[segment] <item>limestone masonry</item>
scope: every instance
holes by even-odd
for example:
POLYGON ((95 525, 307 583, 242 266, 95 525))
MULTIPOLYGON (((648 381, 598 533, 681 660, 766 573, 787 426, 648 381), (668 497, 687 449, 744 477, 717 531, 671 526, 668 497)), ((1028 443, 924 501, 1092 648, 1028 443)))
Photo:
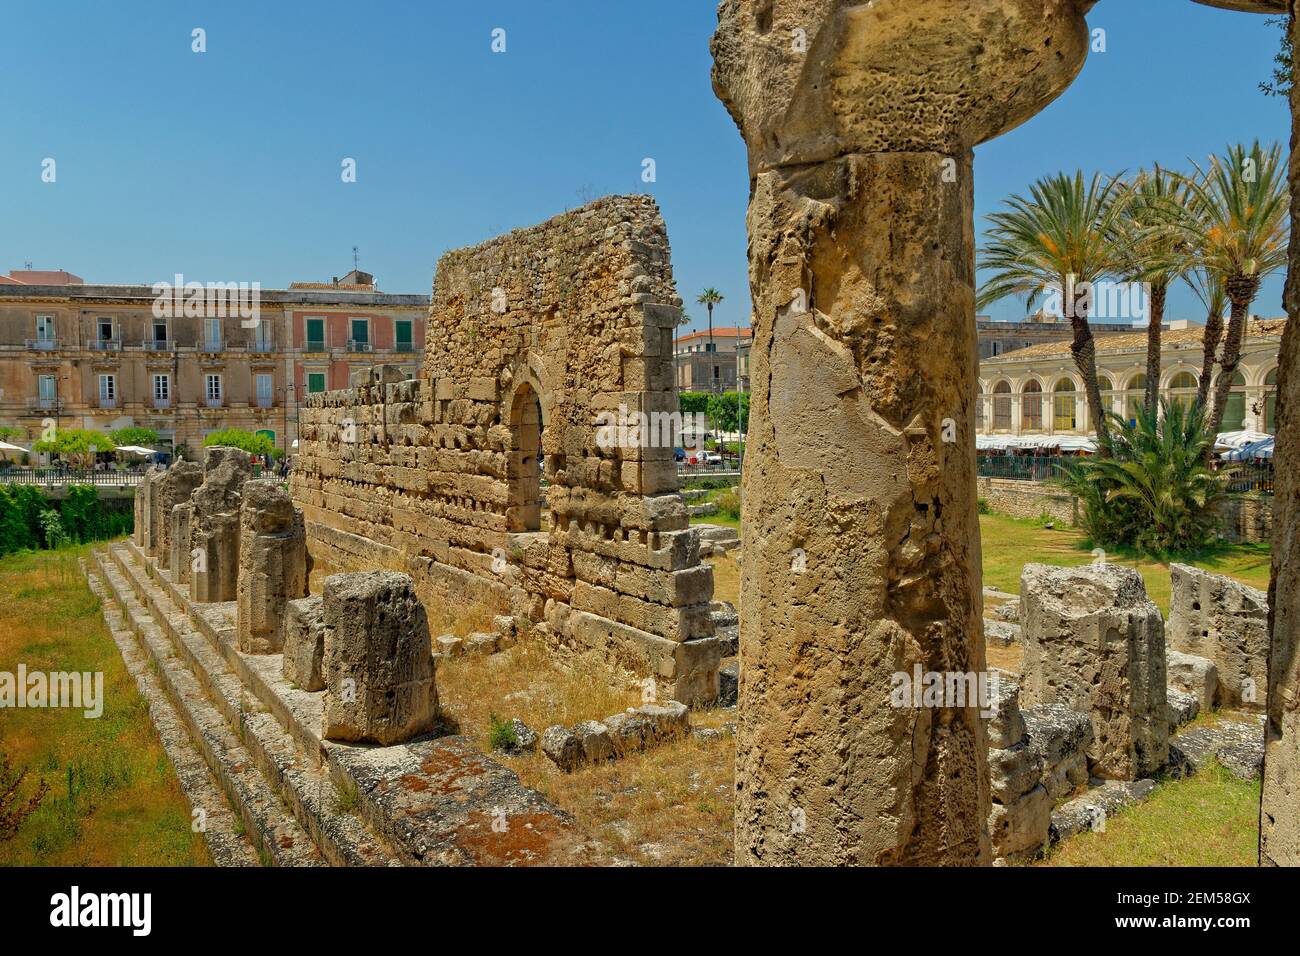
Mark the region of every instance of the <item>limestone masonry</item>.
POLYGON ((700 540, 678 491, 671 441, 610 444, 599 441, 598 415, 677 412, 671 365, 672 336, 679 314, 663 220, 648 196, 609 197, 541 224, 442 257, 435 276, 421 378, 404 381, 384 367, 367 373, 353 388, 313 395, 301 410, 301 448, 290 480, 294 501, 304 514, 312 558, 332 570, 390 568, 411 573, 422 599, 523 617, 557 645, 598 650, 636 674, 656 677, 662 696, 693 704, 716 698, 720 652, 709 611, 713 588, 711 567, 700 562, 700 540), (540 501, 541 455, 547 481, 544 523, 540 501))

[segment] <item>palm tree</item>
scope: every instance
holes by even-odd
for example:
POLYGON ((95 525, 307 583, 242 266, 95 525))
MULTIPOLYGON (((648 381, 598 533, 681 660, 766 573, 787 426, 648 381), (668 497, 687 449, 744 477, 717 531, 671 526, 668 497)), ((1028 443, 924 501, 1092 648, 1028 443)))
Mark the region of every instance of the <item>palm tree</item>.
MULTIPOLYGON (((724 301, 724 296, 714 288, 708 287, 697 297, 697 302, 706 306, 708 313, 709 342, 708 351, 711 353, 715 351, 713 336, 712 314, 714 306, 724 301)), ((710 385, 712 391, 715 384, 711 378, 710 385)))
POLYGON ((1165 400, 1156 408, 1141 408, 1132 424, 1114 414, 1115 428, 1106 439, 1108 455, 1077 459, 1065 467, 1064 484, 1086 496, 1091 510, 1119 509, 1118 520, 1108 520, 1104 514, 1089 515, 1088 525, 1109 530, 1116 540, 1097 542, 1111 545, 1133 542, 1149 553, 1196 551, 1209 543, 1215 535, 1215 503, 1226 494, 1225 471, 1215 472, 1206 467, 1206 458, 1214 443, 1214 432, 1207 430, 1203 406, 1165 400))
POLYGON ((1189 248, 1185 238, 1169 226, 1181 213, 1186 204, 1186 187, 1181 177, 1164 170, 1157 163, 1151 172, 1142 170, 1128 186, 1117 237, 1123 263, 1121 274, 1127 281, 1147 283, 1149 290, 1149 324, 1148 328, 1145 409, 1156 409, 1158 402, 1162 360, 1162 326, 1168 288, 1189 269, 1189 248))
POLYGON ((1265 151, 1257 140, 1249 151, 1241 144, 1229 147, 1225 157, 1212 157, 1208 170, 1196 165, 1196 176, 1186 178, 1190 196, 1189 215, 1179 220, 1195 250, 1197 264, 1221 281, 1231 308, 1208 425, 1212 435, 1220 428, 1239 359, 1249 310, 1265 277, 1286 266, 1290 231, 1289 216, 1288 171, 1278 144, 1265 151))
POLYGON ((1204 409, 1208 399, 1215 364, 1224 326, 1224 315, 1227 310, 1227 295, 1221 279, 1199 268, 1184 278, 1207 310, 1203 339, 1203 352, 1202 367, 1198 381, 1196 404, 1204 409))
POLYGON ((1095 355, 1095 343, 1088 320, 1088 295, 1078 296, 1076 290, 1124 268, 1116 238, 1119 219, 1124 209, 1126 195, 1121 178, 1096 175, 1086 184, 1081 170, 1072 177, 1062 173, 1033 183, 1028 199, 1015 194, 1006 201, 1007 210, 988 215, 992 227, 985 233, 988 243, 981 252, 979 267, 998 271, 981 289, 977 301, 978 308, 1011 295, 1027 295, 1027 308, 1031 310, 1041 296, 1061 295, 1063 315, 1070 317, 1073 335, 1071 353, 1084 382, 1090 417, 1101 440, 1109 427, 1101 402, 1095 355))

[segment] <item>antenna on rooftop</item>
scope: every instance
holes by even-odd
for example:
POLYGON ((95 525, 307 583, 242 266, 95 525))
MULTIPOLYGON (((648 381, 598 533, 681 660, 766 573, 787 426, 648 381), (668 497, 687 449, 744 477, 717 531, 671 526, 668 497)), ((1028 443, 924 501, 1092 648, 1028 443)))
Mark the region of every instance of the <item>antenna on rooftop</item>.
POLYGON ((25 261, 24 265, 24 269, 28 271, 32 270, 33 265, 32 261, 25 261))
POLYGON ((358 248, 355 244, 352 249, 354 264, 354 271, 357 271, 359 268, 359 261, 358 248))

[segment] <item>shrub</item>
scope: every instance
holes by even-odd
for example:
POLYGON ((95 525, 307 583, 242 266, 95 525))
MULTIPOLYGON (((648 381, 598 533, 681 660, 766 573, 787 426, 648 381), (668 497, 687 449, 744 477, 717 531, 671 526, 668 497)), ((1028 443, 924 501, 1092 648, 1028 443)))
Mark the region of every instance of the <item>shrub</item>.
POLYGON ((1131 423, 1112 413, 1113 426, 1101 450, 1110 453, 1066 463, 1061 482, 1087 505, 1082 526, 1096 544, 1113 547, 1131 545, 1150 555, 1196 552, 1208 546, 1216 535, 1218 522, 1215 507, 1226 495, 1224 479, 1232 470, 1212 471, 1206 464, 1215 438, 1207 431, 1203 408, 1162 401, 1160 411, 1142 409, 1131 423))
POLYGON ((257 456, 268 455, 274 458, 282 457, 284 452, 274 446, 270 439, 265 436, 238 429, 227 429, 209 434, 203 441, 204 447, 217 446, 235 447, 257 456))
POLYGON ((518 745, 518 737, 512 725, 508 722, 501 720, 494 712, 490 717, 489 742, 491 751, 509 750, 518 745))
POLYGON ((729 489, 716 494, 713 498, 713 502, 717 505, 719 513, 727 516, 734 520, 739 520, 741 515, 742 502, 740 494, 729 489))

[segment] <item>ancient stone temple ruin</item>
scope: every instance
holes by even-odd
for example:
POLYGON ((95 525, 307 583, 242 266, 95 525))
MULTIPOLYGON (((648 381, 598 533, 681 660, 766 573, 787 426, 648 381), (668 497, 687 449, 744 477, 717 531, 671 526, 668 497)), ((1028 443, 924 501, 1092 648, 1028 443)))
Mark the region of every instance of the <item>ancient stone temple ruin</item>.
POLYGON ((365 570, 326 577, 321 595, 307 596, 310 566, 303 516, 279 479, 254 479, 248 455, 237 448, 205 448, 205 463, 151 471, 137 499, 138 534, 132 542, 97 552, 86 569, 93 589, 103 598, 117 643, 144 696, 188 797, 202 815, 207 841, 216 863, 296 865, 503 864, 572 862, 571 819, 464 738, 453 735, 442 724, 427 613, 408 573, 365 570), (156 533, 167 526, 174 537, 164 545, 156 533))
POLYGON ((290 482, 295 504, 303 511, 312 558, 331 570, 390 568, 411 574, 423 599, 519 617, 557 645, 600 652, 637 675, 657 679, 660 696, 691 704, 713 701, 721 652, 709 613, 713 570, 699 560, 700 543, 677 489, 670 421, 678 419, 672 367, 672 338, 679 314, 664 223, 648 196, 610 197, 543 223, 446 256, 437 266, 423 369, 419 380, 403 381, 382 369, 345 390, 312 395, 300 411, 300 448, 290 482))

